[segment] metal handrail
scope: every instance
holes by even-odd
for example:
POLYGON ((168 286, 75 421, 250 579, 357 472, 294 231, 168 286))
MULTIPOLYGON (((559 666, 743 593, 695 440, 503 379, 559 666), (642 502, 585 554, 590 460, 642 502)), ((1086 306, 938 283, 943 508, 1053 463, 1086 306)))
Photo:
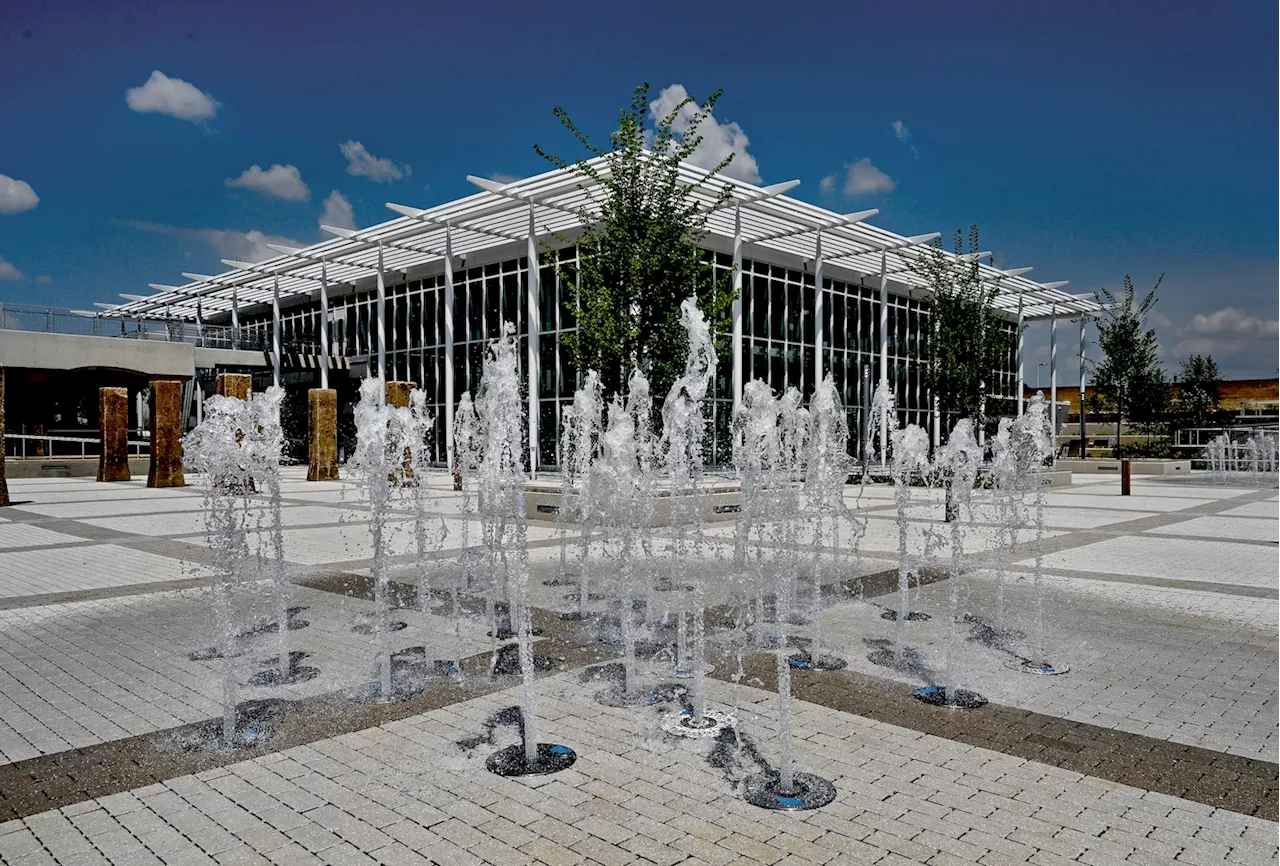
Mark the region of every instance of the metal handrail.
MULTIPOLYGON (((53 459, 53 442, 71 442, 80 443, 80 458, 84 459, 90 456, 86 448, 89 443, 96 444, 100 447, 92 456, 97 456, 100 451, 101 437, 73 437, 49 435, 21 434, 5 432, 4 437, 6 445, 9 439, 18 440, 21 445, 20 452, 13 455, 16 459, 29 459, 27 452, 27 441, 34 441, 45 442, 47 454, 42 459, 53 459)), ((132 456, 137 457, 143 456, 142 450, 145 446, 149 454, 150 441, 146 440, 127 440, 127 447, 134 448, 132 456)))

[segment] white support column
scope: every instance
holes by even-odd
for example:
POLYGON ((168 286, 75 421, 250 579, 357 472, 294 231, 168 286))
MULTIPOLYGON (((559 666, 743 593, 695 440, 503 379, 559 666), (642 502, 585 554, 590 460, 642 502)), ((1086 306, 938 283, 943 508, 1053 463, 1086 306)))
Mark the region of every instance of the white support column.
POLYGON ((1017 346, 1016 355, 1017 377, 1017 413, 1020 418, 1024 412, 1024 393, 1025 389, 1024 350, 1025 339, 1024 320, 1024 295, 1019 291, 1017 321, 1017 346))
POLYGON ((1086 386, 1086 334, 1087 316, 1082 312, 1080 318, 1079 349, 1079 411, 1078 415, 1081 444, 1080 457, 1084 458, 1086 454, 1086 423, 1085 408, 1086 386))
POLYGON ((281 319, 279 297, 279 280, 277 275, 273 282, 272 313, 273 318, 272 339, 272 356, 273 384, 278 387, 281 385, 281 319))
MULTIPOLYGON (((200 300, 197 300, 196 311, 196 343, 197 347, 203 347, 203 325, 202 304, 200 300)), ((95 325, 97 320, 95 318, 95 325)))
POLYGON ((454 355, 454 291, 453 258, 451 236, 451 226, 446 226, 444 270, 443 328, 444 346, 445 437, 448 466, 452 471, 454 457, 454 414, 455 410, 454 355))
POLYGON ((376 287, 376 335, 377 375, 382 377, 384 381, 388 379, 386 371, 386 294, 383 253, 382 246, 378 246, 377 282, 376 287))
POLYGON ((527 354, 529 416, 528 421, 529 439, 530 477, 535 479, 538 465, 539 425, 538 409, 539 405, 538 395, 540 380, 540 325, 538 256, 535 223, 535 207, 530 201, 527 255, 528 263, 528 287, 527 310, 528 331, 527 354))
MULTIPOLYGON (((426 306, 428 294, 425 286, 426 280, 419 282, 418 348, 419 366, 419 374, 422 380, 421 384, 425 391, 428 382, 427 369, 427 343, 426 325, 427 315, 426 306)), ((435 403, 435 391, 428 395, 428 403, 435 403)), ((432 351, 432 360, 434 363, 434 351, 432 351)), ((434 368, 431 375, 434 382, 434 368)))
POLYGON ((823 278, 822 231, 819 227, 816 237, 814 274, 815 288, 815 337, 814 341, 815 351, 815 382, 809 384, 811 394, 816 390, 816 386, 822 379, 826 370, 825 357, 823 346, 825 331, 825 303, 822 286, 823 278))
POLYGON ((1050 312, 1050 359, 1049 363, 1050 369, 1050 412, 1051 440, 1054 454, 1056 455, 1057 447, 1058 424, 1057 415, 1057 372, 1056 368, 1057 346, 1057 320, 1056 305, 1051 305, 1050 312))
POLYGON ((407 270, 400 274, 403 287, 403 321, 398 324, 402 324, 403 339, 399 346, 400 350, 396 356, 403 358, 404 374, 402 378, 407 381, 412 381, 410 358, 411 337, 410 328, 410 301, 408 289, 407 270))
MULTIPOLYGON (((736 296, 732 306, 732 373, 733 409, 735 418, 740 407, 744 388, 744 362, 743 308, 742 237, 740 211, 740 204, 736 204, 734 214, 734 236, 732 285, 736 296)), ((753 316, 760 316, 762 311, 754 311, 753 316)))
MULTIPOLYGON (((231 349, 240 349, 240 337, 238 307, 238 292, 233 287, 232 292, 231 323, 231 349)), ((123 327, 123 318, 122 321, 122 329, 123 327)))
POLYGON ((319 299, 320 311, 320 387, 328 390, 328 369, 330 358, 330 347, 328 299, 327 286, 327 265, 322 262, 319 299))
MULTIPOLYGON (((940 445, 940 441, 942 420, 938 395, 936 391, 930 393, 931 413, 931 446, 935 455, 940 445)), ((936 346, 938 338, 938 319, 936 314, 931 316, 931 346, 936 346)))
MULTIPOLYGON (((879 334, 880 338, 879 355, 879 387, 888 392, 888 297, 887 256, 882 251, 880 278, 879 334)), ((887 408, 882 404, 879 422, 881 464, 884 465, 888 447, 888 415, 887 408)))

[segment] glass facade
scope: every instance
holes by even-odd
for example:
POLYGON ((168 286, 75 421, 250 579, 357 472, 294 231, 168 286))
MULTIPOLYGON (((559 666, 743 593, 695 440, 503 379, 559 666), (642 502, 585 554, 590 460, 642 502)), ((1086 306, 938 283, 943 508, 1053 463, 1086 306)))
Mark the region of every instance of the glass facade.
MULTIPOLYGON (((742 288, 744 382, 762 378, 779 394, 792 385, 810 395, 821 369, 830 372, 847 408, 851 452, 858 454, 872 392, 879 379, 880 316, 878 288, 824 277, 822 344, 815 347, 817 306, 813 273, 744 258, 742 288)), ((527 381, 529 327, 527 258, 518 257, 461 269, 454 272, 454 400, 479 386, 486 343, 498 337, 504 320, 515 325, 521 378, 527 381)), ((389 377, 414 382, 425 391, 436 418, 435 460, 445 463, 445 291, 443 273, 386 286, 386 357, 389 377)), ((572 288, 559 279, 550 255, 572 270, 578 259, 573 246, 540 254, 539 305, 538 468, 556 468, 563 406, 571 403, 580 378, 561 347, 559 337, 576 329, 572 288)), ((888 376, 896 397, 899 423, 931 427, 930 403, 922 372, 931 318, 928 301, 888 294, 888 376)), ((358 362, 376 357, 376 291, 363 290, 330 299, 331 352, 358 362)), ((726 351, 720 359, 709 396, 713 435, 709 465, 726 465, 731 458, 732 356, 726 351)), ((312 302, 281 311, 283 351, 318 354, 320 309, 312 302)), ((993 371, 992 397, 1015 397, 1014 325, 1007 322, 1010 350, 1002 370, 993 371)), ((270 313, 242 317, 243 333, 270 346, 270 313)), ((718 279, 732 274, 732 258, 724 253, 706 253, 718 279)), ((729 321, 719 324, 728 333, 729 321)))

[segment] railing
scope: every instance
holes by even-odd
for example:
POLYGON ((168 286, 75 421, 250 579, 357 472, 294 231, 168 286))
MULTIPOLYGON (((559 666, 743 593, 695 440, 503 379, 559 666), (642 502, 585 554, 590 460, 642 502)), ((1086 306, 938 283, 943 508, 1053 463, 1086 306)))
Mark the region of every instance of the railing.
POLYGON ((196 342, 197 329, 194 324, 171 319, 102 317, 87 311, 79 312, 57 307, 8 303, 0 303, 0 329, 87 336, 119 337, 174 342, 196 342))
MULTIPOLYGON (((260 330, 240 329, 238 335, 231 326, 203 325, 172 319, 108 318, 51 307, 16 304, 0 304, 0 329, 88 336, 112 337, 163 342, 183 342, 201 346, 226 349, 236 348, 254 351, 270 351, 270 337, 260 330)), ((287 347, 285 351, 300 351, 287 347)))
MULTIPOLYGON (((73 443, 79 446, 79 457, 83 459, 92 456, 99 456, 101 449, 101 439, 97 437, 75 437, 47 435, 5 433, 4 440, 6 456, 21 459, 55 459, 62 457, 75 456, 76 447, 55 448, 54 443, 73 443), (91 451, 86 447, 91 444, 97 447, 91 451), (16 443, 16 447, 11 447, 11 442, 16 443), (37 452, 44 450, 43 454, 37 452)), ((142 457, 144 449, 149 453, 149 440, 127 440, 127 446, 132 451, 131 456, 142 457)))
MULTIPOLYGON (((172 319, 105 318, 87 312, 79 313, 59 308, 17 304, 0 304, 0 329, 85 336, 111 337, 164 342, 182 342, 208 348, 268 352, 272 349, 270 331, 265 329, 200 324, 172 319)), ((319 340, 287 337, 282 339, 281 352, 309 355, 321 355, 319 340)))
POLYGON ((1276 425, 1199 428, 1188 428, 1176 430, 1174 440, 1174 446, 1180 448, 1201 448, 1206 447, 1221 435, 1226 434, 1230 441, 1236 443, 1245 443, 1254 433, 1262 433, 1277 436, 1278 432, 1276 425))
POLYGON ((236 349, 254 351, 270 351, 269 335, 260 330, 247 330, 242 327, 237 335, 236 330, 229 326, 215 326, 205 325, 200 328, 200 332, 191 341, 202 347, 220 349, 236 349))

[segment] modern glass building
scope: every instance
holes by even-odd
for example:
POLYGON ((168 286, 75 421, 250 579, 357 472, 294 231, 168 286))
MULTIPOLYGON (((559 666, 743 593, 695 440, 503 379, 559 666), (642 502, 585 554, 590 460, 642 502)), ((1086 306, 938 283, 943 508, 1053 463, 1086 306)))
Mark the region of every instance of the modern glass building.
MULTIPOLYGON (((217 276, 186 275, 194 281, 112 308, 104 316, 192 321, 205 345, 262 350, 271 358, 274 378, 292 392, 292 405, 304 406, 306 387, 336 387, 348 416, 358 378, 371 373, 414 382, 427 393, 437 417, 435 450, 443 464, 451 450, 453 413, 463 392, 478 387, 486 343, 499 335, 503 321, 515 324, 528 399, 530 464, 539 469, 556 469, 562 412, 580 380, 561 348, 560 337, 576 328, 573 291, 559 276, 578 257, 574 242, 598 192, 573 170, 559 170, 505 185, 471 177, 480 193, 425 210, 388 203, 400 217, 363 230, 330 229, 335 238, 304 249, 278 248, 279 256, 260 263, 226 262, 232 269, 217 276)), ((849 413, 852 450, 861 449, 873 389, 883 381, 894 391, 900 421, 939 430, 945 422, 936 415, 921 372, 930 325, 930 298, 911 262, 936 235, 901 236, 869 224, 877 210, 841 215, 784 195, 796 182, 763 188, 717 176, 696 193, 711 211, 705 258, 738 292, 730 323, 731 351, 720 361, 711 396, 715 435, 711 463, 728 462, 732 414, 746 380, 763 379, 779 392, 793 385, 807 396, 821 375, 832 374, 849 413), (729 186, 729 204, 717 208, 717 195, 729 186)), ((1019 323, 1034 318, 1079 316, 1098 310, 1095 302, 1025 278, 1028 269, 1001 270, 979 263, 980 278, 996 285, 995 304, 1006 324, 1011 351, 989 380, 991 398, 1019 402, 1022 388, 1019 323)), ((705 170, 684 164, 681 174, 690 185, 706 179, 705 170)), ((607 160, 599 159, 592 167, 607 173, 607 160)))

